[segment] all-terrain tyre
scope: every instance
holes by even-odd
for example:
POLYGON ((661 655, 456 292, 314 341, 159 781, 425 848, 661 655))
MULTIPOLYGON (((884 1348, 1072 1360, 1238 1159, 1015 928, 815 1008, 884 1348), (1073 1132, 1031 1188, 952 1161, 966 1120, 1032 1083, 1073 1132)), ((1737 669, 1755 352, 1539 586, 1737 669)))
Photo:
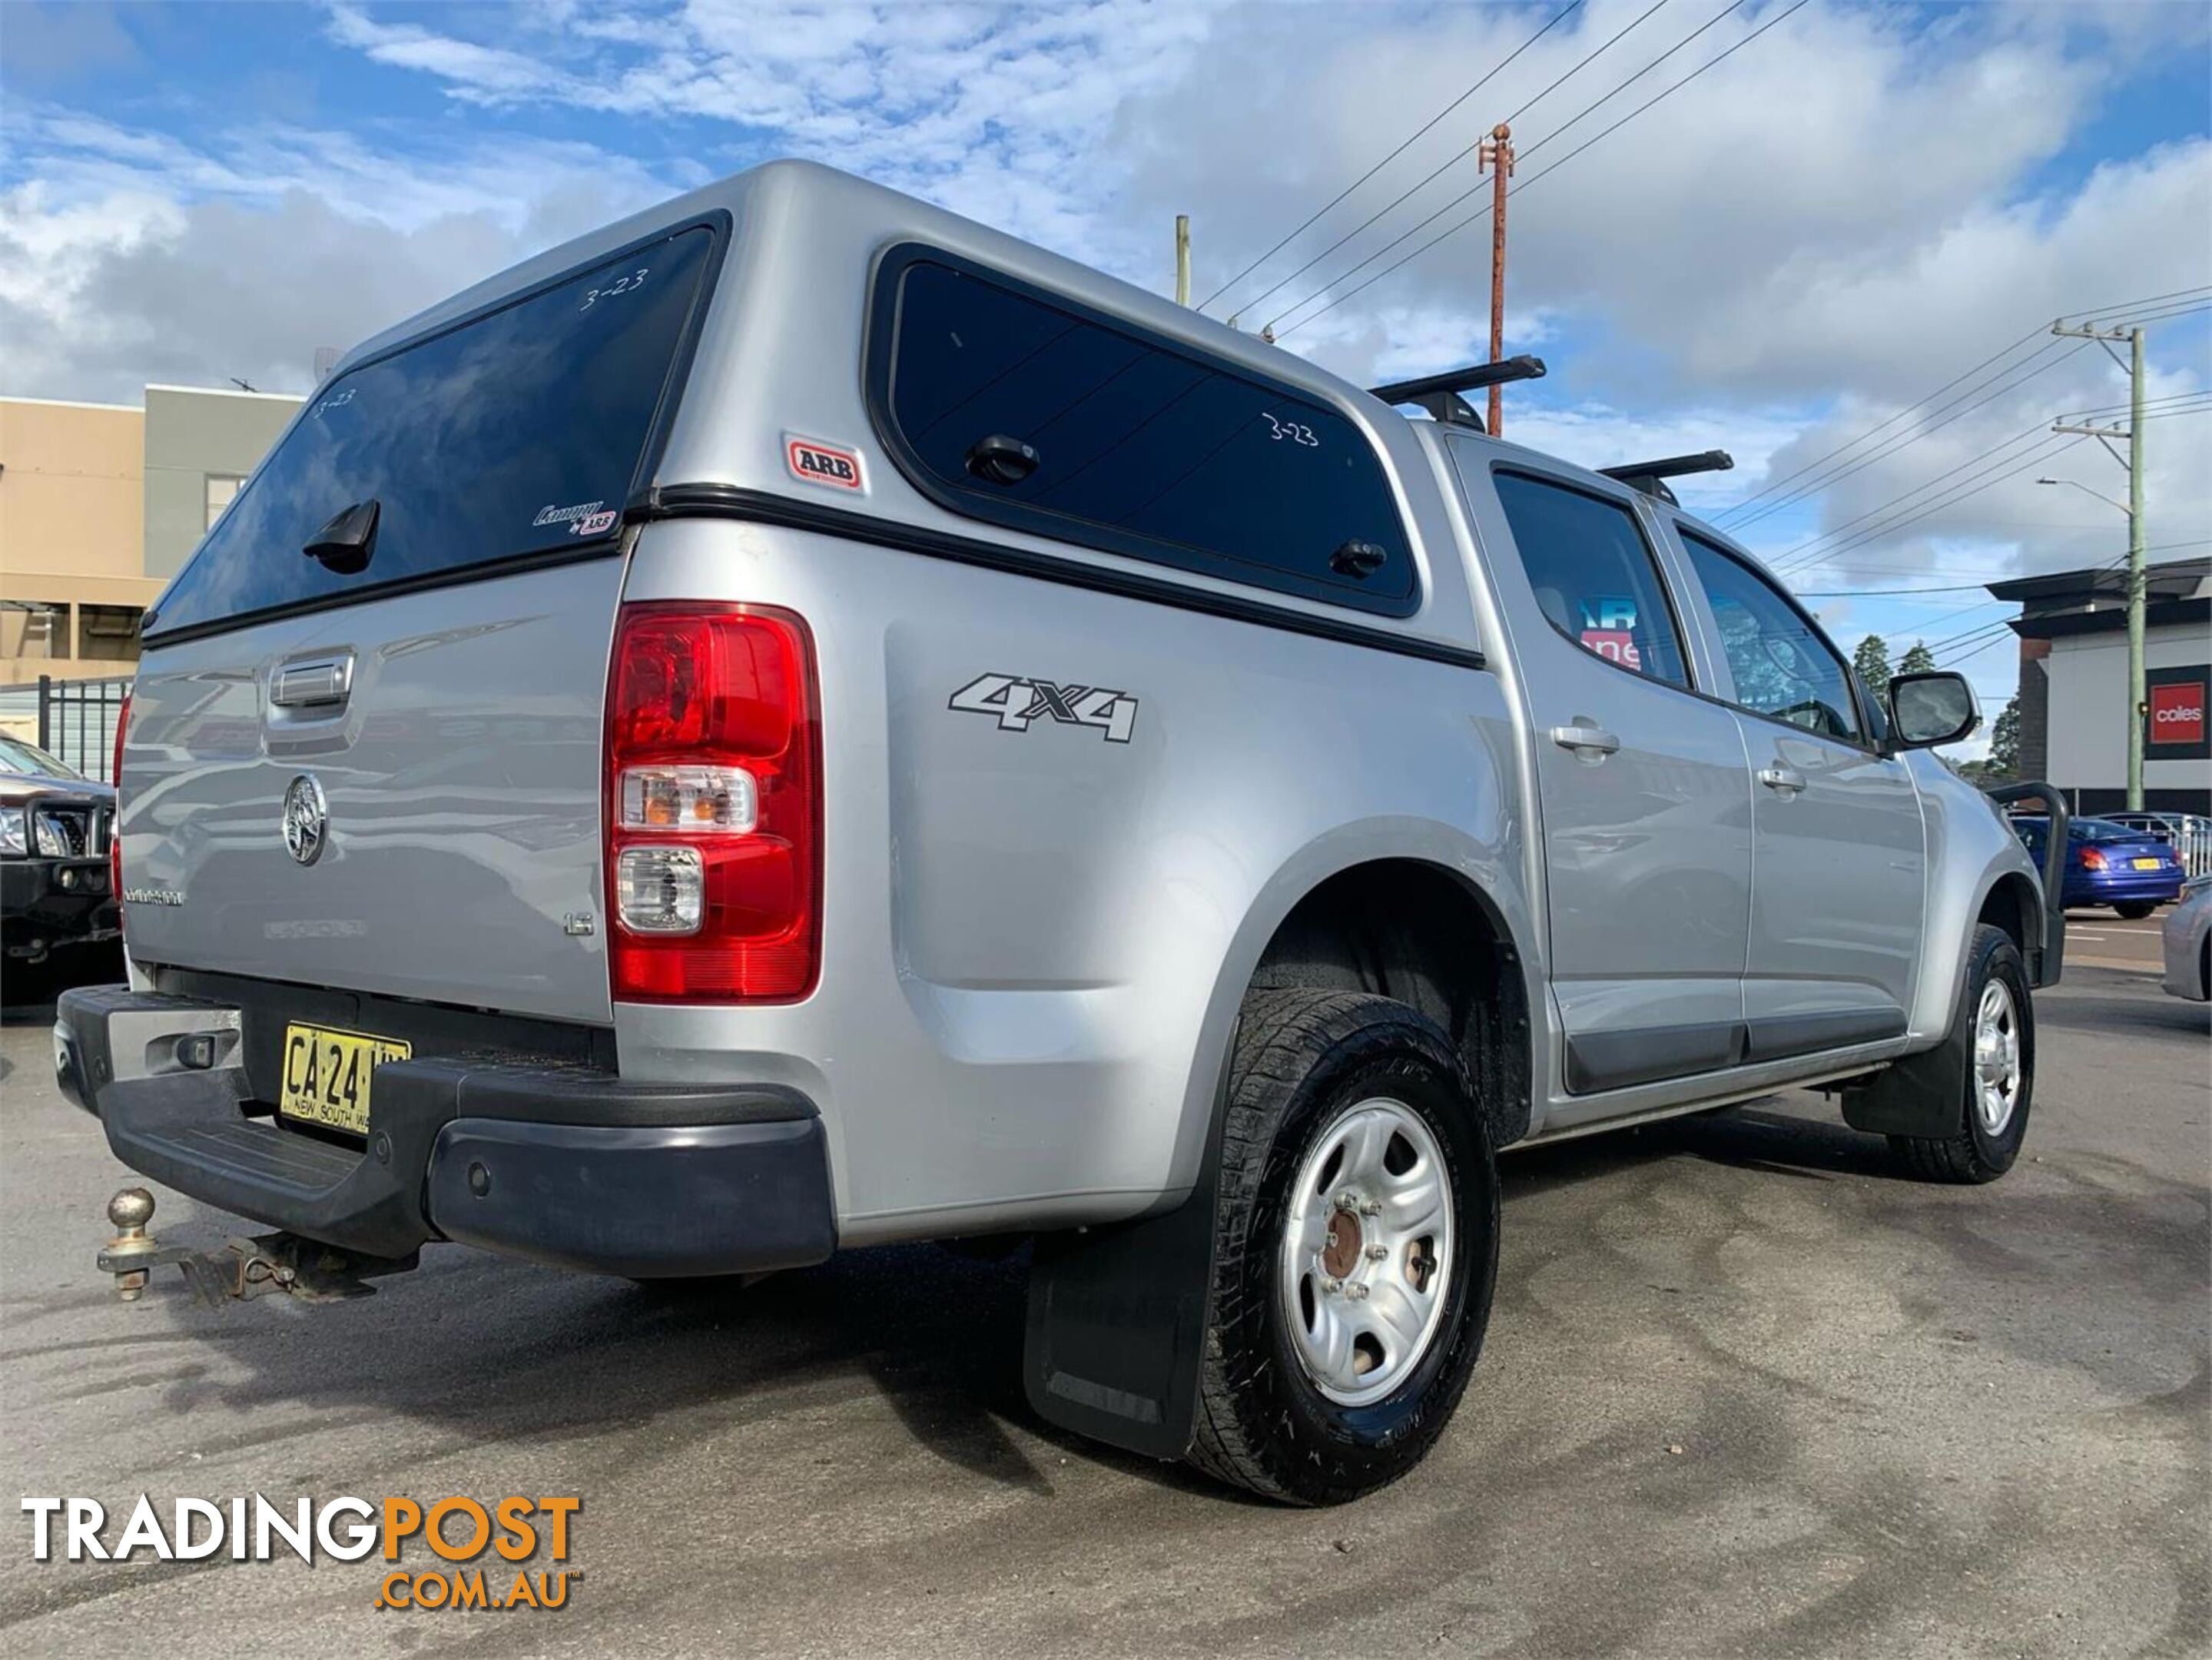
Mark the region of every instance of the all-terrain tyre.
POLYGON ((1462 1059, 1437 1025, 1407 1005, 1369 994, 1296 988, 1253 990, 1244 1001, 1231 1065, 1217 1201, 1213 1279, 1192 1463, 1218 1478, 1280 1502, 1318 1505, 1349 1501, 1397 1479, 1419 1462, 1449 1421, 1479 1356, 1494 1288, 1499 1209, 1492 1147, 1462 1059))
POLYGON ((1960 1093, 1955 1126, 1949 1134, 1936 1138, 1892 1135, 1889 1143, 1912 1171, 1925 1180, 1981 1184, 1995 1180, 2012 1167, 2025 1138, 2032 1103, 2036 1055, 2033 1012, 2024 961, 2010 936, 1995 927, 1982 924, 1975 932, 1948 1044, 1964 1046, 1964 1085, 1960 1093))

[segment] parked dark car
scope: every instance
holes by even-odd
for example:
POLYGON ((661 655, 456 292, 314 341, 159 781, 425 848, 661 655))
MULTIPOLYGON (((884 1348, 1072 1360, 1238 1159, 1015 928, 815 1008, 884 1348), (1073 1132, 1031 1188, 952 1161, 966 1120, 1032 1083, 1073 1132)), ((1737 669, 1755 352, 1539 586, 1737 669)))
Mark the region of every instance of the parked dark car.
MULTIPOLYGON (((2176 900, 2186 879, 2185 868, 2172 846, 2143 830, 2097 818, 2076 818, 2071 821, 2062 898, 2067 907, 2109 905, 2125 919, 2148 916, 2159 904, 2176 900)), ((2038 816, 2014 817, 2013 825, 2032 854, 2039 860, 2049 829, 2049 819, 2038 816)))
POLYGON ((33 745, 0 734, 0 946, 11 970, 46 963, 55 952, 113 943, 120 937, 118 907, 111 889, 109 839, 115 793, 33 745))

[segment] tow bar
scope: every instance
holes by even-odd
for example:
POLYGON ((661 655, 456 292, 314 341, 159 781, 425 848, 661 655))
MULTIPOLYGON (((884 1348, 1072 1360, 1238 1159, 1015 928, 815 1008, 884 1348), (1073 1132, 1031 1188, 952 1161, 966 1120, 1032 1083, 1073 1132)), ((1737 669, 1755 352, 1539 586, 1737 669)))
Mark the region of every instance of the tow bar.
POLYGON ((420 1253, 393 1259, 361 1255, 283 1232, 229 1239, 221 1249, 206 1251, 161 1244, 146 1230, 155 1208, 155 1198, 143 1188, 130 1188, 118 1192, 106 1207, 108 1219, 118 1232, 95 1256, 97 1268, 112 1276, 118 1299, 129 1303, 139 1299, 155 1268, 178 1265, 195 1298, 210 1307, 279 1292, 312 1303, 337 1301, 374 1294, 368 1279, 414 1269, 420 1253))

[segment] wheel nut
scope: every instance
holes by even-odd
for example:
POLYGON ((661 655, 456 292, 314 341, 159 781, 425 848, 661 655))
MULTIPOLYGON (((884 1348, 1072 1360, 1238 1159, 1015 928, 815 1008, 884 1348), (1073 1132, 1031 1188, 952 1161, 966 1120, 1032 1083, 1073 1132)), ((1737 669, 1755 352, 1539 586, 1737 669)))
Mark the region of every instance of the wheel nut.
POLYGON ((1382 1207, 1379 1201, 1367 1201, 1358 1207, 1358 1213, 1364 1216, 1372 1217, 1381 1214, 1382 1207))
POLYGON ((1340 1292, 1344 1289, 1344 1283, 1341 1280, 1331 1277, 1323 1279, 1321 1283, 1322 1291, 1326 1293, 1333 1294, 1340 1292))
POLYGON ((1346 1288, 1346 1293, 1352 1300, 1364 1300, 1370 1295, 1370 1287, 1364 1283, 1353 1282, 1346 1288))
POLYGON ((1389 1254, 1389 1247, 1380 1244, 1367 1246, 1365 1253, 1368 1260, 1379 1262, 1387 1259, 1389 1254))
POLYGON ((1360 1208, 1360 1202, 1358 1195, 1347 1189, 1338 1195, 1335 1202, 1337 1209, 1357 1211, 1360 1208))

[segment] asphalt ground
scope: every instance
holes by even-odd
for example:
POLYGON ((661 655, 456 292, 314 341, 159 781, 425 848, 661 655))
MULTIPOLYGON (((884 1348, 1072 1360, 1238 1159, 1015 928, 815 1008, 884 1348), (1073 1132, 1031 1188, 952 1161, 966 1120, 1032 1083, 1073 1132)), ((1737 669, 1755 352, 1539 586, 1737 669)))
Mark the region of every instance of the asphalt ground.
MULTIPOLYGON (((2066 984, 2039 996, 2041 1071, 2027 1154, 2004 1181, 1979 1189, 1919 1184, 1811 1094, 1507 1156, 1503 1266, 1486 1353, 1452 1427, 1420 1470, 1368 1502, 1330 1512, 1279 1511, 1047 1429, 1020 1402, 1021 1271, 921 1247, 866 1252, 754 1286, 663 1295, 443 1248, 373 1298, 317 1308, 278 1298, 205 1310, 168 1270, 139 1304, 120 1306, 93 1266, 106 1196, 125 1180, 91 1122, 52 1091, 46 1007, 9 1011, 0 1045, 0 1444, 19 1493, 96 1497, 120 1517, 138 1493, 204 1497, 580 1495, 566 1567, 581 1572, 560 1611, 377 1609, 380 1564, 32 1560, 30 1517, 17 1515, 0 1543, 0 1648, 21 1655, 358 1657, 427 1654, 1056 1655, 2187 1655, 2212 1647, 2212 1051, 2205 1006, 2164 998, 2143 969, 2106 969, 2144 930, 2083 917, 2066 984)), ((166 1240, 213 1246, 239 1225, 163 1193, 155 1229, 166 1240)))

